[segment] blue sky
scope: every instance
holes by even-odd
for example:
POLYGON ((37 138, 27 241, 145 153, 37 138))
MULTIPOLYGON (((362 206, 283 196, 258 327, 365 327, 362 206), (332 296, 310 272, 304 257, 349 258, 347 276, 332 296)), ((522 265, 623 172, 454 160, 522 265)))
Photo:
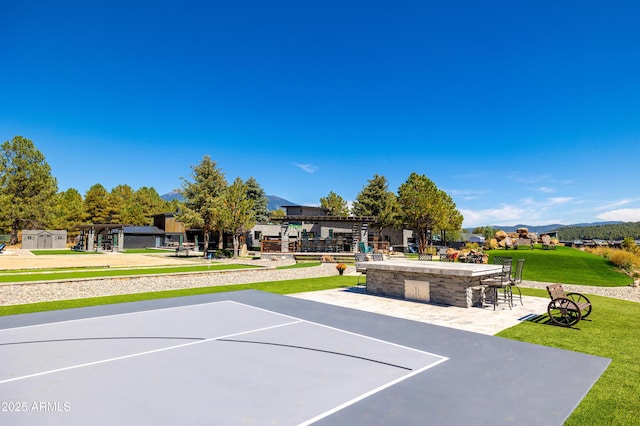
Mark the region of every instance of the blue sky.
POLYGON ((45 156, 62 191, 73 186, 82 193, 97 182, 109 189, 119 184, 154 187, 161 195, 181 186, 181 178, 190 178, 191 168, 209 154, 229 179, 255 177, 266 192, 299 204, 314 205, 331 191, 351 201, 376 173, 386 177, 393 192, 414 172, 426 175, 451 196, 465 218, 463 226, 596 222, 608 220, 640 221, 640 78, 640 31, 637 24, 640 3, 633 1, 332 1, 185 1, 39 2, 0 2, 0 141, 19 135, 29 138, 45 156))

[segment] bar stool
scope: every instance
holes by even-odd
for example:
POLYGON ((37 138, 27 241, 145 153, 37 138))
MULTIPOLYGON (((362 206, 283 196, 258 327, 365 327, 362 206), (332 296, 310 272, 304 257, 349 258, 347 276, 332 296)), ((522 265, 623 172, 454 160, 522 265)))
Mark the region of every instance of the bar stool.
POLYGON ((522 300, 521 291, 518 285, 522 283, 522 276, 525 259, 518 259, 516 264, 516 268, 510 284, 511 286, 511 294, 513 298, 513 286, 517 289, 520 302, 522 307, 523 303, 522 300))
POLYGON ((499 275, 481 280, 482 284, 487 286, 488 290, 492 293, 493 305, 494 311, 501 299, 508 304, 511 310, 513 306, 513 300, 511 286, 512 258, 508 257, 496 256, 498 257, 494 257, 494 264, 502 264, 502 271, 499 275), (502 290, 502 294, 500 294, 500 290, 502 290))

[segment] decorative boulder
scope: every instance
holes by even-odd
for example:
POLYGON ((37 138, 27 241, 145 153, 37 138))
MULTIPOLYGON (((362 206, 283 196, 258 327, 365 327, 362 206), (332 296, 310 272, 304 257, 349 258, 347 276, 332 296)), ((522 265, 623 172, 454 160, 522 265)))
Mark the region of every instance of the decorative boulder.
POLYGON ((503 240, 508 236, 507 233, 501 230, 500 230, 496 232, 495 235, 497 241, 501 241, 503 240))

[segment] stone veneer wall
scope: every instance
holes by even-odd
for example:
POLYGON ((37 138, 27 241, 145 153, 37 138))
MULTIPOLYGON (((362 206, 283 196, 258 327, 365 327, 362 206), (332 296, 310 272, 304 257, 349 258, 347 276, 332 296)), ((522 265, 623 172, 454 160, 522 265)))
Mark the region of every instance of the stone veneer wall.
POLYGON ((425 281, 429 282, 430 294, 430 302, 461 307, 479 306, 482 302, 482 289, 478 287, 480 283, 480 277, 468 277, 453 275, 428 274, 411 272, 376 270, 375 272, 367 274, 367 293, 399 298, 404 298, 405 288, 405 280, 425 281))

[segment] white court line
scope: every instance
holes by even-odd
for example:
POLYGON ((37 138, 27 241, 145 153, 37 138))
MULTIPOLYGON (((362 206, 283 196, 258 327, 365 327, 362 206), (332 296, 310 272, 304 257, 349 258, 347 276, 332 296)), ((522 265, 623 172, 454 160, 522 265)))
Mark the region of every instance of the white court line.
POLYGON ((411 377, 421 373, 448 360, 448 358, 443 358, 438 361, 396 379, 358 396, 319 415, 299 424, 298 426, 306 426, 316 422, 347 407, 352 405, 370 396, 399 383, 411 377))
POLYGON ((450 359, 441 355, 398 344, 384 340, 379 339, 365 335, 330 326, 327 325, 306 320, 296 317, 279 313, 262 308, 244 304, 236 301, 230 300, 229 302, 273 314, 280 315, 285 317, 321 327, 370 340, 396 347, 442 359, 442 361, 446 361, 450 359))
MULTIPOLYGON (((0 329, 0 333, 6 331, 38 327, 61 324, 76 322, 96 320, 116 317, 134 315, 167 310, 174 310, 193 307, 225 303, 232 301, 226 300, 217 301, 197 304, 177 306, 159 308, 130 312, 103 315, 99 316, 83 318, 71 319, 67 320, 21 326, 0 329)), ((107 305, 98 305, 102 307, 107 305)))
MULTIPOLYGON (((283 327, 300 323, 306 323, 388 345, 438 358, 438 360, 362 394, 314 417, 300 424, 302 426, 306 426, 316 422, 387 388, 391 387, 407 379, 449 360, 449 358, 440 355, 349 331, 303 319, 289 315, 231 300, 224 300, 202 304, 163 308, 95 317, 64 321, 59 321, 61 323, 106 318, 115 316, 141 314, 149 312, 173 309, 179 309, 226 302, 257 310, 274 315, 291 319, 292 321, 282 324, 235 333, 164 348, 92 362, 62 368, 4 380, 0 381, 1 384, 45 375, 75 369, 157 353, 217 340, 283 327)), ((34 327, 44 325, 57 324, 56 322, 15 328, 34 327)))
MULTIPOLYGON (((436 354, 387 341, 375 338, 357 333, 310 321, 283 314, 279 314, 293 319, 297 319, 301 322, 307 323, 340 332, 400 348, 431 356, 438 359, 438 360, 398 378, 362 394, 356 397, 318 415, 306 421, 299 424, 298 426, 307 426, 312 424, 368 397, 395 385, 407 379, 423 372, 449 360, 449 358, 436 354)), ((266 309, 244 304, 236 301, 230 301, 241 305, 266 312, 277 314, 277 312, 273 312, 266 309)))
POLYGON ((225 339, 250 333, 263 331, 295 324, 302 321, 292 321, 292 322, 266 327, 220 336, 183 344, 148 351, 102 360, 51 370, 24 376, 17 377, 0 381, 0 384, 31 378, 64 371, 86 367, 96 365, 152 354, 184 347, 191 346, 217 340, 221 339, 225 339))

